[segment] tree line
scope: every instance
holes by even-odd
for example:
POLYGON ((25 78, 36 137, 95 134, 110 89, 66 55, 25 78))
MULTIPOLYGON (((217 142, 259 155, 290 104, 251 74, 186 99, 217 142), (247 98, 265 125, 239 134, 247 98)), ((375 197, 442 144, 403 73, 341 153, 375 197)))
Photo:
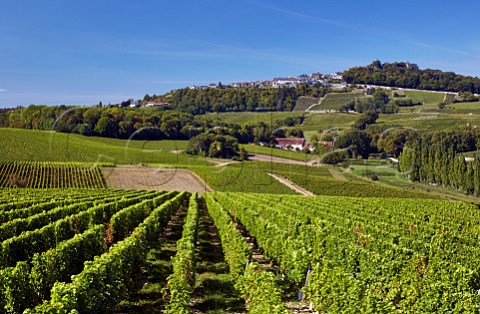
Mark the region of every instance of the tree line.
POLYGON ((258 111, 291 111, 295 106, 299 96, 323 97, 328 90, 321 86, 309 86, 306 84, 300 84, 298 88, 264 88, 252 87, 244 88, 224 87, 220 84, 217 88, 197 89, 186 88, 175 90, 168 94, 159 96, 153 95, 154 96, 145 95, 143 102, 154 101, 167 101, 171 109, 185 112, 197 115, 209 112, 227 112, 258 111))
POLYGON ((378 59, 369 65, 358 67, 353 67, 343 72, 343 79, 350 84, 367 84, 417 89, 441 91, 480 93, 480 79, 476 77, 472 77, 460 75, 450 72, 445 72, 438 70, 427 69, 423 70, 411 66, 406 62, 381 63, 378 59))
POLYGON ((464 152, 476 151, 480 146, 480 131, 474 129, 466 128, 464 129, 446 132, 439 132, 427 134, 407 142, 399 158, 399 170, 409 177, 413 181, 419 181, 454 188, 468 194, 473 194, 480 197, 480 161, 478 154, 478 150, 474 154, 474 158, 470 161, 466 161, 464 152))
MULTIPOLYGON (((207 148, 202 150, 202 154, 218 157, 244 157, 244 153, 238 148, 238 143, 263 142, 271 145, 276 137, 293 136, 303 136, 302 132, 292 127, 301 123, 303 119, 301 115, 277 120, 272 123, 258 122, 250 122, 242 124, 222 122, 213 116, 201 115, 193 115, 189 113, 161 108, 144 108, 94 107, 38 106, 32 105, 26 108, 20 108, 12 110, 0 110, 0 127, 40 130, 54 130, 60 132, 82 134, 80 135, 140 140, 189 140, 203 134, 198 140, 208 142, 202 146, 207 148), (209 149, 212 142, 226 149, 209 149), (236 144, 231 141, 232 137, 236 140, 236 144)), ((191 153, 197 153, 201 150, 196 150, 192 142, 191 153)))
POLYGON ((397 102, 399 101, 390 99, 389 95, 383 89, 378 89, 370 88, 366 90, 366 95, 371 95, 374 97, 364 98, 357 98, 348 103, 340 108, 340 111, 345 112, 352 110, 359 113, 364 113, 369 111, 373 111, 378 113, 387 114, 391 114, 398 113, 399 107, 405 105, 401 102, 397 102))

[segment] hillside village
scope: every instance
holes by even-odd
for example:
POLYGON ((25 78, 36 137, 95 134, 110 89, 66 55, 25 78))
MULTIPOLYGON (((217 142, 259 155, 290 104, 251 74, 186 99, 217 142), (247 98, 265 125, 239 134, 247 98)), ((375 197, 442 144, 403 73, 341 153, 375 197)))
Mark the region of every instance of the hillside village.
MULTIPOLYGON (((317 72, 308 75, 304 74, 294 77, 295 76, 273 78, 272 80, 264 80, 244 82, 236 82, 221 86, 225 87, 242 88, 248 87, 265 88, 279 88, 286 87, 297 88, 301 84, 306 84, 310 86, 314 86, 319 85, 327 87, 336 87, 340 85, 345 85, 342 81, 342 76, 340 72, 329 74, 324 74, 317 72)), ((191 86, 190 89, 201 89, 218 88, 220 84, 211 83, 211 84, 203 86, 191 86)))
MULTIPOLYGON (((321 86, 337 90, 347 87, 347 83, 343 80, 341 72, 338 72, 330 74, 324 74, 317 72, 309 74, 302 74, 297 76, 279 77, 268 80, 247 81, 239 82, 234 82, 229 84, 215 83, 211 83, 208 85, 192 85, 187 88, 191 90, 204 90, 222 88, 258 88, 262 89, 273 88, 298 88, 301 84, 305 84, 308 86, 321 86)), ((168 105, 168 101, 142 101, 131 98, 126 101, 119 104, 120 107, 128 106, 133 108, 142 106, 147 107, 155 107, 168 105)), ((174 92, 177 90, 173 90, 170 92, 174 92)))

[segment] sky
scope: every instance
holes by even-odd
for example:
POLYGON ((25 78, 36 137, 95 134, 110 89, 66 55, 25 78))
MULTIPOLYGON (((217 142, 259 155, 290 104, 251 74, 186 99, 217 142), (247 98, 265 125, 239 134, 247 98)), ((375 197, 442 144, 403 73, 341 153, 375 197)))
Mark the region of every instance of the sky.
POLYGON ((27 106, 31 104, 65 105, 86 105, 116 103, 130 98, 141 99, 147 94, 162 94, 176 88, 222 82, 253 81, 315 72, 330 73, 368 64, 377 59, 383 62, 407 61, 418 64, 422 68, 439 69, 476 77, 480 76, 480 18, 480 0, 436 1, 429 0, 403 1, 330 1, 238 0, 234 1, 206 0, 128 0, 0 0, 0 107, 27 106))

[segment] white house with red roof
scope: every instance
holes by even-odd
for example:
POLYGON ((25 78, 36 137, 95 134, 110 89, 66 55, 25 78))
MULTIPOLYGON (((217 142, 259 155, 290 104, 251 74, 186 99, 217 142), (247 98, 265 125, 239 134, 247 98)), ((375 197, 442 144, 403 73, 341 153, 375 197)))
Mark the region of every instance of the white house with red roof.
POLYGON ((304 150, 307 146, 307 141, 303 138, 276 138, 275 140, 276 142, 275 147, 280 149, 291 150, 304 150))

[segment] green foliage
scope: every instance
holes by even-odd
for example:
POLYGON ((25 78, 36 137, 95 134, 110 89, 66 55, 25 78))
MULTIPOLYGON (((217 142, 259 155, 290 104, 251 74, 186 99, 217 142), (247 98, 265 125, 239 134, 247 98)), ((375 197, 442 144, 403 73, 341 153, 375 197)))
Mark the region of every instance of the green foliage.
POLYGON ((407 313, 476 312, 479 308, 477 259, 480 255, 477 245, 477 235, 480 227, 474 223, 480 216, 476 206, 464 203, 429 200, 374 198, 280 196, 261 194, 215 193, 215 198, 243 224, 269 258, 278 263, 287 280, 297 285, 303 283, 309 264, 313 266, 304 292, 309 301, 313 302, 314 310, 321 312, 382 313, 403 312, 407 313))
MULTIPOLYGON (((452 101, 452 96, 449 97, 449 103, 456 102, 476 102, 480 100, 480 98, 476 96, 471 92, 460 92, 457 98, 453 97, 453 99, 452 101)), ((449 95, 453 95, 454 97, 454 94, 447 94, 449 95)))
POLYGON ((464 92, 480 93, 480 79, 456 74, 451 72, 443 72, 439 70, 430 70, 432 69, 421 70, 417 67, 403 62, 385 63, 379 67, 375 62, 365 67, 353 67, 343 72, 343 77, 349 84, 370 84, 410 88, 425 90, 434 90, 464 92))
POLYGON ((206 200, 208 211, 213 220, 221 238, 222 245, 225 255, 225 259, 229 267, 230 273, 234 280, 237 280, 243 273, 246 263, 251 258, 252 250, 235 226, 227 211, 223 207, 220 203, 217 202, 211 194, 206 194, 206 200))
POLYGON ((448 133, 441 133, 412 140, 406 144, 405 148, 400 156, 399 162, 400 170, 413 181, 420 181, 452 188, 463 192, 467 194, 472 194, 476 196, 480 196, 480 162, 478 153, 473 157, 473 161, 467 162, 464 155, 460 152, 471 150, 477 146, 474 135, 477 131, 457 131, 448 133))
POLYGON ((246 152, 241 148, 239 146, 238 140, 232 136, 215 134, 210 134, 200 134, 196 136, 189 140, 187 151, 188 154, 196 155, 200 155, 205 157, 218 158, 229 158, 238 157, 242 160, 247 158, 246 152))
MULTIPOLYGON (((39 161, 48 162, 47 166, 52 162, 75 162, 86 163, 85 166, 95 164, 102 165, 106 163, 111 164, 132 164, 147 163, 177 165, 205 164, 204 159, 190 156, 181 151, 186 149, 188 141, 154 141, 140 140, 130 141, 115 139, 84 137, 79 135, 36 131, 0 128, 0 144, 2 148, 2 153, 0 157, 1 161, 39 161)), ((38 170, 44 167, 36 166, 38 170)))
POLYGON ((206 194, 206 199, 208 211, 213 220, 221 238, 222 247, 224 251, 226 261, 229 267, 230 274, 235 282, 235 287, 241 294, 247 303, 247 307, 250 313, 287 313, 281 301, 281 290, 277 287, 273 274, 258 268, 253 264, 246 265, 251 257, 252 249, 235 226, 230 215, 236 217, 236 211, 228 207, 229 214, 223 205, 217 201, 213 194, 206 194))
POLYGON ((48 163, 21 161, 0 161, 0 188, 24 187, 31 188, 105 188, 105 184, 98 166, 109 166, 112 164, 98 164, 47 162, 48 163))
POLYGON ((95 126, 94 131, 97 135, 105 137, 116 137, 117 135, 118 129, 117 131, 117 126, 112 118, 105 116, 99 119, 95 126))
POLYGON ((255 192, 264 193, 291 194, 295 192, 281 183, 274 179, 265 172, 277 165, 270 163, 239 162, 220 167, 210 166, 193 166, 189 168, 203 179, 212 189, 220 191, 255 192))
POLYGON ((124 298, 130 287, 130 278, 139 271, 140 266, 146 255, 146 249, 152 241, 156 241, 170 217, 178 208, 182 200, 189 196, 184 191, 154 210, 148 218, 135 229, 132 235, 112 246, 108 252, 98 257, 94 261, 85 263, 85 268, 80 274, 73 276, 71 283, 56 283, 52 291, 51 301, 43 304, 34 309, 29 313, 69 313, 74 310, 81 313, 97 313, 111 310, 114 305, 124 298))
POLYGON ((426 105, 435 105, 443 101, 445 97, 444 93, 433 92, 419 91, 404 91, 405 94, 407 99, 412 101, 414 103, 420 103, 426 105))
POLYGON ((306 162, 315 157, 311 154, 307 154, 304 152, 299 152, 290 150, 286 150, 269 147, 252 144, 248 145, 240 145, 249 153, 259 154, 277 157, 306 162))
POLYGON ((365 100, 367 97, 362 93, 355 92, 357 93, 330 93, 326 94, 319 104, 311 108, 311 110, 329 110, 344 111, 345 107, 348 110, 351 105, 360 100, 365 100))
POLYGON ((149 199, 144 200, 140 203, 127 207, 115 213, 110 220, 110 230, 115 242, 123 239, 140 223, 147 217, 149 216, 153 209, 157 207, 164 202, 177 194, 178 192, 172 191, 149 199))
POLYGON ((334 165, 338 164, 342 162, 348 157, 348 153, 346 150, 340 149, 341 150, 336 150, 325 154, 320 158, 321 163, 334 165))
POLYGON ((77 233, 81 233, 88 229, 90 226, 101 223, 105 223, 114 213, 124 207, 129 206, 138 202, 146 197, 155 193, 149 192, 142 195, 127 195, 124 197, 117 197, 106 202, 89 208, 79 213, 57 220, 46 225, 41 228, 25 232, 17 236, 12 237, 1 242, 0 250, 0 266, 13 266, 19 261, 23 261, 31 259, 35 253, 43 252, 56 246, 56 244, 72 237, 77 233))
POLYGON ((227 88, 223 89, 219 88, 211 88, 202 90, 185 88, 174 91, 169 99, 170 105, 173 109, 188 112, 194 114, 201 114, 207 112, 249 111, 290 111, 294 108, 298 93, 295 88, 227 88))
POLYGON ((371 141, 367 133, 364 131, 353 129, 346 131, 339 136, 336 142, 336 147, 346 149, 349 155, 355 157, 360 156, 363 158, 368 158, 368 156, 371 151, 370 143, 371 141))
POLYGON ((343 196, 364 197, 391 197, 414 198, 431 198, 431 195, 417 191, 410 190, 376 184, 372 182, 353 178, 345 174, 345 180, 334 180, 331 176, 319 175, 312 171, 307 173, 283 172, 277 172, 277 173, 313 193, 317 195, 343 196))
POLYGON ((419 106, 423 104, 420 102, 415 102, 411 99, 399 99, 394 101, 394 104, 399 107, 408 107, 419 106))
POLYGON ((198 219, 198 214, 197 194, 192 194, 189 201, 189 206, 182 234, 182 238, 177 241, 177 254, 172 258, 173 270, 172 274, 167 278, 170 297, 169 302, 166 307, 165 313, 170 314, 190 313, 189 308, 190 300, 193 290, 195 271, 195 247, 198 219))
POLYGON ((394 102, 390 102, 388 95, 385 91, 380 89, 376 89, 373 93, 373 98, 369 98, 361 101, 356 101, 354 104, 354 109, 356 112, 363 113, 370 111, 373 111, 378 113, 389 114, 398 113, 398 108, 394 102))
POLYGON ((367 111, 363 114, 354 122, 353 127, 361 130, 365 130, 369 125, 375 124, 375 123, 378 118, 378 113, 375 111, 367 111))
POLYGON ((251 262, 247 267, 244 275, 241 279, 240 283, 238 284, 240 293, 246 299, 248 313, 257 314, 267 313, 280 314, 284 314, 288 313, 282 301, 282 291, 278 288, 274 274, 270 272, 262 270, 259 266, 251 262))

